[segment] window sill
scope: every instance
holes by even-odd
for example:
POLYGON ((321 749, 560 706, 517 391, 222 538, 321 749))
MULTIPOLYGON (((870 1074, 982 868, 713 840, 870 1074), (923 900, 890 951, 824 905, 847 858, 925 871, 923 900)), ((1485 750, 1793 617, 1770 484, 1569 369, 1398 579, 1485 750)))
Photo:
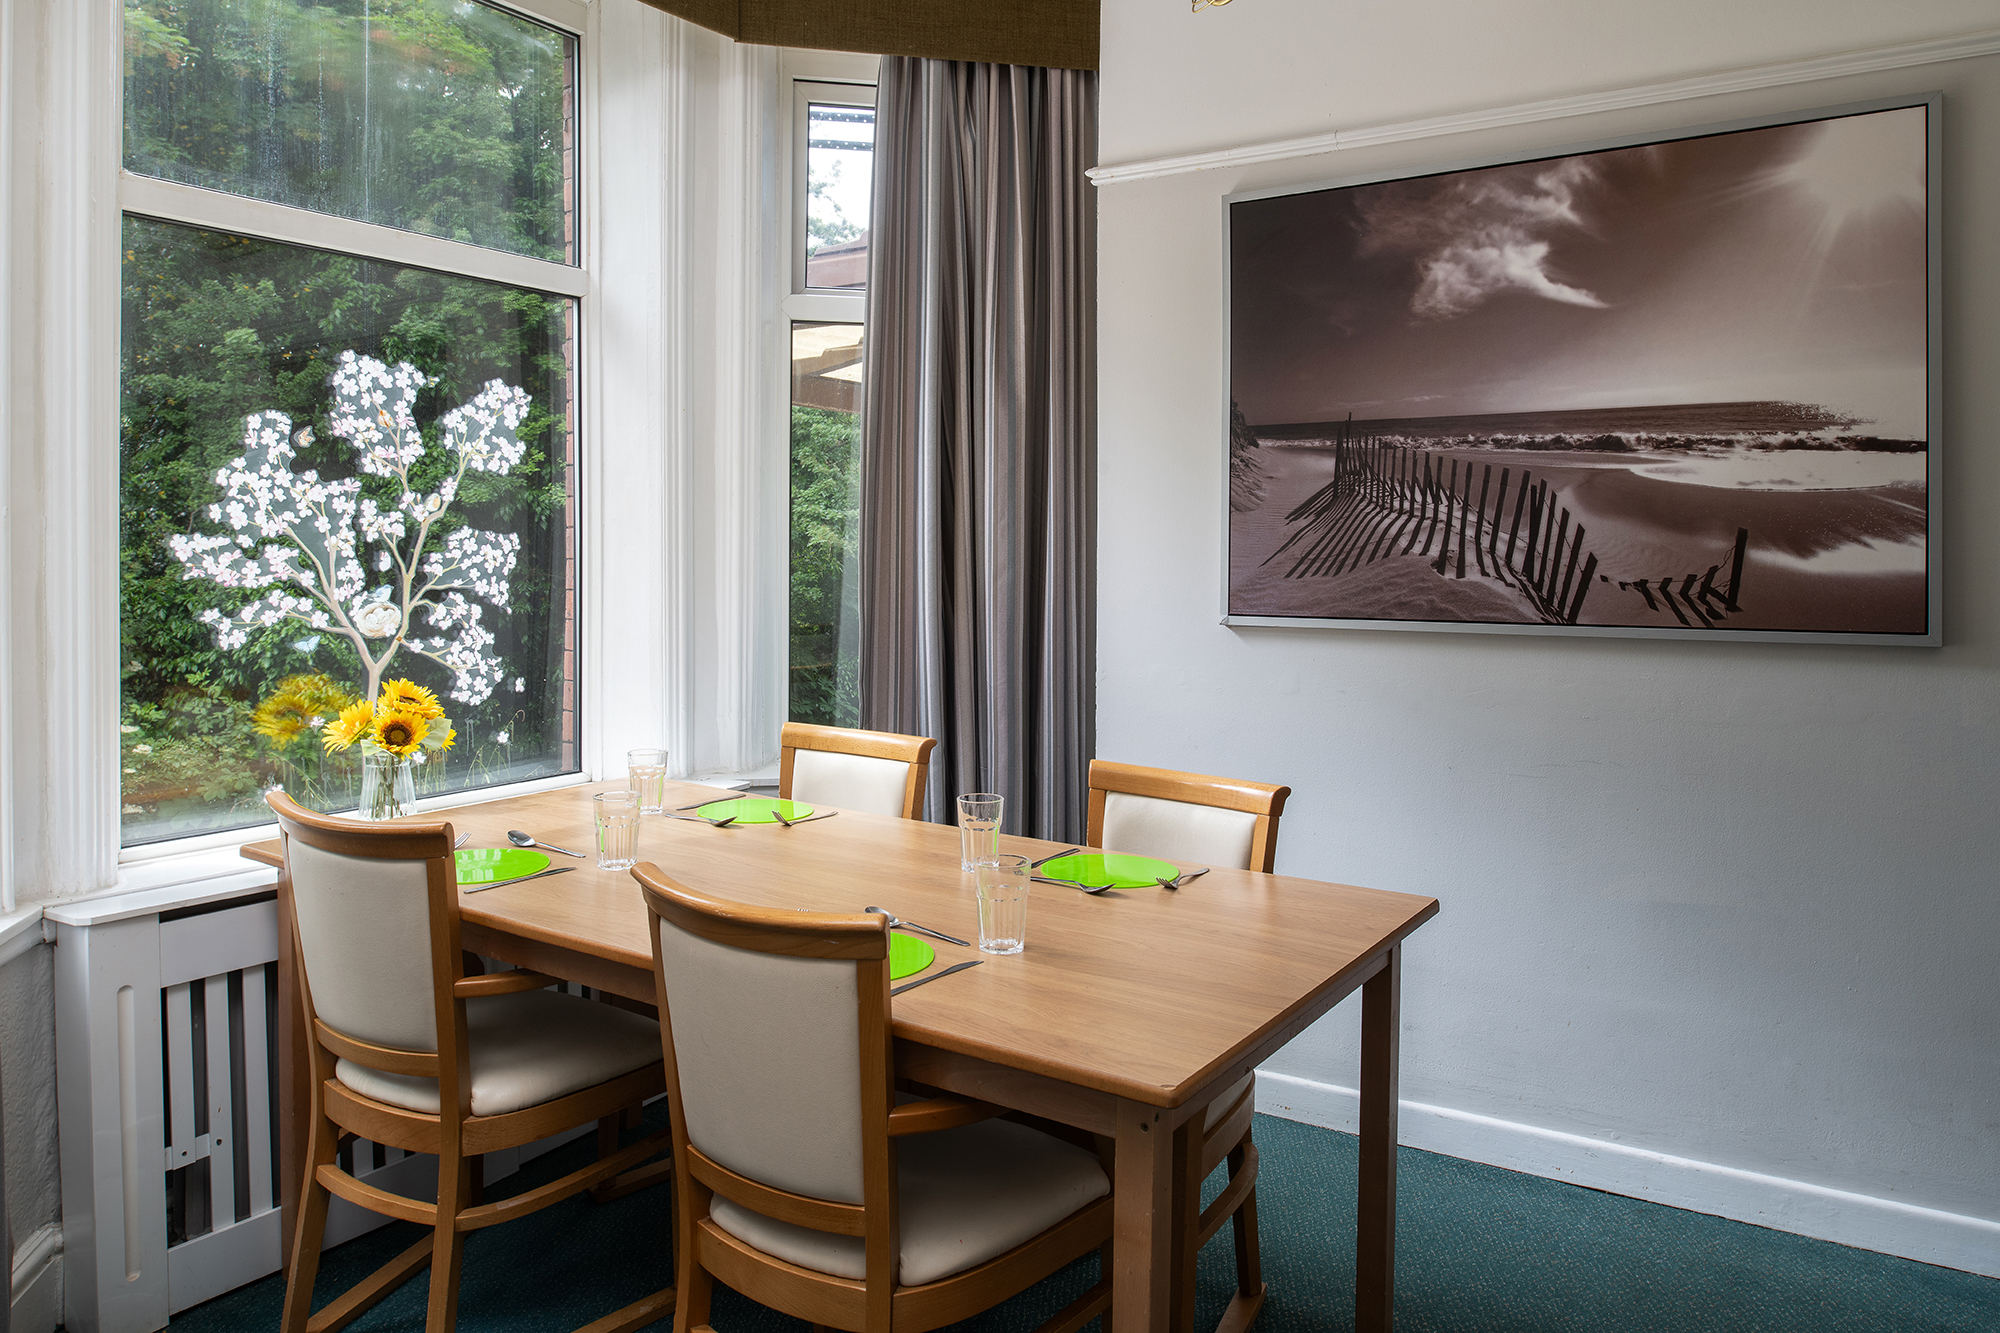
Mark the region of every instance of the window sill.
MULTIPOLYGON (((196 906, 263 891, 277 880, 274 869, 247 864, 239 855, 242 845, 277 837, 275 822, 127 849, 121 852, 118 884, 98 894, 40 905, 31 912, 66 925, 93 925, 182 907, 196 906)), ((586 773, 570 773, 510 785, 418 800, 418 813, 457 809, 528 794, 580 785, 595 780, 586 773)))

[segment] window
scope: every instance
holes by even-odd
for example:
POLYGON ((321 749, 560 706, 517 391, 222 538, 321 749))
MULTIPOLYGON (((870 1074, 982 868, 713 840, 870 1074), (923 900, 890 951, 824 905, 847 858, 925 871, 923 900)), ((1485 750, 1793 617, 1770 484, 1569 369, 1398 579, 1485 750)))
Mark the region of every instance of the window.
POLYGON ((859 717, 856 546, 859 512, 858 465, 865 298, 875 121, 874 59, 792 52, 789 70, 819 78, 792 78, 793 281, 786 307, 791 329, 790 458, 790 628, 789 717, 795 721, 856 726, 859 717))
POLYGON ((323 728, 380 680, 409 679, 438 695, 455 741, 418 770, 419 795, 435 795, 578 769, 576 375, 581 272, 575 203, 577 42, 571 33, 515 10, 569 14, 562 0, 500 7, 461 0, 126 0, 121 379, 121 820, 127 845, 267 822, 261 791, 278 782, 317 809, 353 807, 359 754, 328 754, 323 728), (380 425, 404 448, 401 467, 370 459, 365 438, 380 425), (354 411, 353 386, 370 378, 389 419, 354 411), (289 526, 270 486, 295 504, 289 526), (306 574, 339 568, 328 588, 306 574))

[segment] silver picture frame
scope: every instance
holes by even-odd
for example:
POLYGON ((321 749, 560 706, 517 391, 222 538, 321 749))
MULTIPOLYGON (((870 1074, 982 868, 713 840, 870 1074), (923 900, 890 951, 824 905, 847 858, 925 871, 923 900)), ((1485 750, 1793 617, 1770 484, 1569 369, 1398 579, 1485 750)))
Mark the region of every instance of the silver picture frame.
POLYGON ((1941 645, 1941 93, 1932 92, 1232 194, 1221 201, 1230 335, 1222 423, 1223 624, 1241 626, 1937 646, 1941 645))

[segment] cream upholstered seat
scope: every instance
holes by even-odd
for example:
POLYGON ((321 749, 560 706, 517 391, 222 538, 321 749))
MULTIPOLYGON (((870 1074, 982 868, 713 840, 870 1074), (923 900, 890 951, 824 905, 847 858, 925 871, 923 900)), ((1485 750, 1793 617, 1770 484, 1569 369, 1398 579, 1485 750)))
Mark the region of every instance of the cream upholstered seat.
MULTIPOLYGON (((898 1145, 898 1214, 901 1236, 897 1273, 899 1286, 921 1285, 960 1273, 1028 1241, 1109 1192, 1108 1180, 1096 1156, 1024 1126, 996 1120, 909 1138, 898 1145)), ((760 1250, 806 1268, 854 1279, 866 1278, 865 1245, 862 1237, 836 1235, 776 1221, 718 1196, 710 1216, 724 1230, 760 1250)))
POLYGON ((936 742, 930 738, 790 722, 782 727, 779 796, 785 799, 911 819, 919 817, 928 778, 928 758, 936 742))
MULTIPOLYGON (((471 1114, 478 1117, 496 1116, 546 1103, 656 1063, 660 1060, 659 1030, 656 1022, 625 1010, 543 990, 467 1000, 467 1031, 470 1044, 471 1114)), ((383 1072, 343 1058, 335 1063, 334 1076, 349 1089, 377 1101, 432 1115, 439 1112, 438 1080, 383 1072)))
MULTIPOLYGON (((453 833, 450 823, 362 824, 316 815, 274 792, 267 799, 277 813, 286 852, 280 895, 292 925, 292 956, 306 1032, 310 1113, 307 1159, 280 1327, 283 1333, 334 1333, 429 1264, 428 1333, 447 1333, 455 1324, 460 1259, 468 1233, 603 1185, 667 1146, 664 1133, 617 1150, 614 1118, 665 1089, 658 1023, 625 1010, 547 991, 554 978, 527 971, 467 976, 461 944, 453 833), (314 1315, 310 1307, 328 1206, 333 1194, 372 1211, 431 1226, 431 1234, 314 1315), (478 1155, 524 1144, 594 1121, 600 1128, 600 1160, 523 1195, 490 1205, 473 1200, 478 1155), (389 1194, 341 1170, 335 1156, 348 1131, 377 1143, 438 1156, 438 1190, 435 1204, 389 1194)), ((593 1323, 591 1333, 624 1333, 661 1316, 673 1297, 668 1288, 593 1323)), ((622 1184, 634 1187, 664 1176, 657 1168, 632 1173, 622 1184)))
MULTIPOLYGON (((1269 872, 1274 864, 1277 828, 1290 788, 1095 760, 1090 764, 1087 839, 1090 846, 1185 863, 1269 872)), ((1189 1134, 1186 1154, 1177 1165, 1182 1178, 1177 1194, 1177 1304, 1183 1312, 1191 1307, 1196 1254, 1226 1220, 1233 1220, 1238 1284, 1221 1326, 1238 1333, 1254 1319, 1263 1299, 1256 1221, 1257 1154, 1251 1135, 1255 1085, 1254 1069, 1234 1080, 1208 1102, 1200 1135, 1189 1134), (1202 1182, 1225 1158, 1229 1165, 1229 1182, 1207 1209, 1198 1208, 1202 1182)), ((1180 892, 1199 892, 1198 880, 1180 892)))
MULTIPOLYGON (((1095 1155, 1026 1126, 992 1119, 999 1108, 949 1097, 892 1105, 887 922, 879 916, 790 912, 717 899, 676 884, 649 863, 635 868, 652 923, 677 1172, 676 1272, 681 1281, 675 1333, 706 1327, 715 1276, 751 1299, 822 1326, 875 1333, 918 1333, 975 1315, 1110 1241, 1110 1182, 1095 1155)), ((1109 1263, 1103 1281, 1044 1326, 1040 1333, 1072 1333, 1109 1307, 1109 1263)))

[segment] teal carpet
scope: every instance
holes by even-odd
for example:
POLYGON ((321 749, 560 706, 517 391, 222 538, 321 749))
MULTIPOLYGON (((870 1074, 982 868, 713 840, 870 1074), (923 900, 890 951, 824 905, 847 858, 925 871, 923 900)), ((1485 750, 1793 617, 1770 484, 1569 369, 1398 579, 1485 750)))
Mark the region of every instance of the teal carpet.
MULTIPOLYGON (((1396 1327, 1403 1333, 1993 1333, 2000 1328, 2000 1281, 1695 1214, 1405 1148, 1400 1151, 1396 1327)), ((579 1198, 469 1239, 458 1325, 469 1333, 564 1333, 670 1283, 666 1191, 660 1188, 601 1207, 579 1198)), ((1352 1328, 1354 1138, 1260 1115, 1254 1129, 1263 1160, 1259 1197, 1264 1266, 1271 1293, 1255 1327, 1258 1333, 1338 1333, 1352 1328)), ((185 1312, 172 1321, 171 1333, 270 1333, 282 1305, 283 1279, 273 1276, 185 1312)), ((1027 1333, 1096 1280, 1094 1256, 962 1328, 971 1333, 1027 1333)), ((328 1253, 321 1267, 318 1304, 422 1236, 422 1229, 398 1222, 328 1253)), ((1205 1249, 1200 1266, 1197 1330, 1212 1330, 1233 1288, 1233 1252, 1225 1230, 1205 1249)), ((421 1333, 428 1280, 421 1275, 353 1325, 354 1333, 421 1333)), ((718 1333, 802 1333, 806 1326, 719 1289, 711 1321, 718 1333)), ((521 1190, 588 1160, 586 1138, 497 1183, 495 1193, 521 1190)))

